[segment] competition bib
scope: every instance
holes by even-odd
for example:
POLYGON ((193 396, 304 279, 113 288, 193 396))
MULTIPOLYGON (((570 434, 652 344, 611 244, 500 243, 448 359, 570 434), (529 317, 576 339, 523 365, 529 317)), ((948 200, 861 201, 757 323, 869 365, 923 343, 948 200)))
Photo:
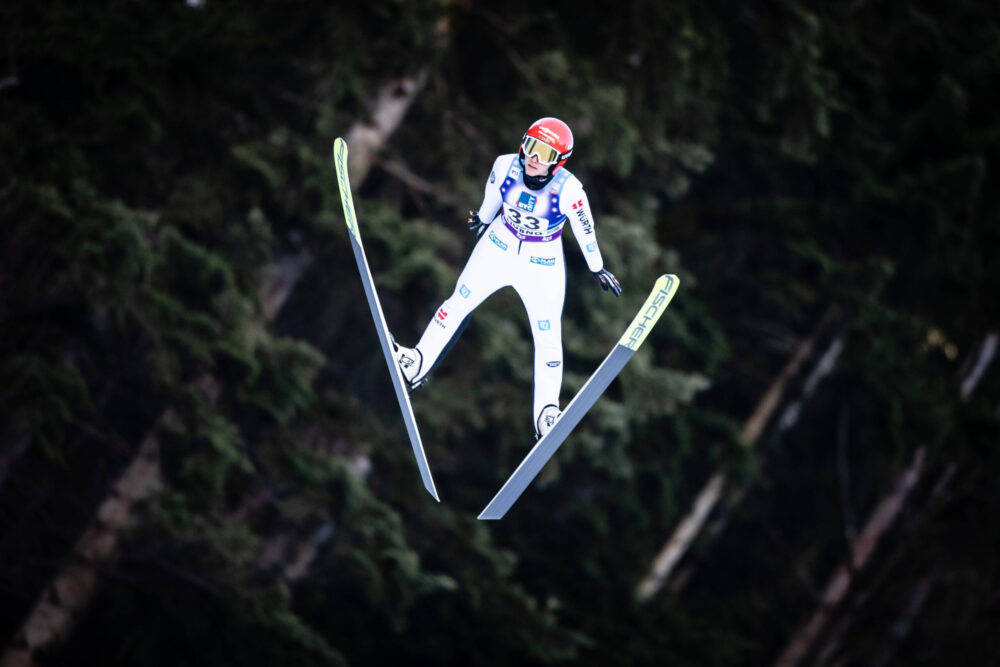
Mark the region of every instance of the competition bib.
POLYGON ((561 189, 571 175, 565 168, 561 169, 545 188, 536 191, 526 187, 522 179, 522 171, 519 161, 515 158, 500 188, 503 206, 502 216, 506 225, 517 238, 523 241, 549 241, 559 237, 567 217, 561 213, 559 204, 561 189))

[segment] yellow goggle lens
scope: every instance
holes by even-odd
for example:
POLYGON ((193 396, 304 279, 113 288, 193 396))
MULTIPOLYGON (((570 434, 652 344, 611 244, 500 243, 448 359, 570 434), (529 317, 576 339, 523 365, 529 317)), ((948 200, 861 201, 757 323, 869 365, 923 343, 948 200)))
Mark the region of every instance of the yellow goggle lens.
POLYGON ((534 154, 542 164, 553 164, 558 161, 559 154, 556 149, 533 137, 527 137, 523 143, 522 148, 526 158, 534 154))

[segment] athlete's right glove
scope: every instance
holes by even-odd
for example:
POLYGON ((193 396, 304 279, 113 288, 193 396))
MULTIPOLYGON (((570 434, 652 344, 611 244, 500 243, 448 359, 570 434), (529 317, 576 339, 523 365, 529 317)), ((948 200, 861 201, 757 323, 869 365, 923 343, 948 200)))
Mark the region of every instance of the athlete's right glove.
POLYGON ((474 232, 476 234, 477 240, 484 234, 489 225, 488 223, 481 221, 476 211, 471 211, 470 209, 467 222, 469 230, 474 232))
POLYGON ((602 270, 592 273, 604 291, 611 291, 616 297, 620 296, 622 289, 620 284, 613 274, 606 269, 600 269, 602 270))

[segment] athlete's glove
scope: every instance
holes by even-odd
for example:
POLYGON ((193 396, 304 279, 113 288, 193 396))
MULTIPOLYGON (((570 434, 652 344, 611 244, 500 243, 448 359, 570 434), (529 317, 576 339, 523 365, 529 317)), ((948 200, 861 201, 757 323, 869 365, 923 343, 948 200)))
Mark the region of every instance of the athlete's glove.
POLYGON ((602 270, 592 273, 604 291, 610 290, 616 297, 620 296, 622 289, 620 284, 613 274, 606 269, 600 269, 602 270))
POLYGON ((489 226, 490 225, 480 220, 477 212, 470 210, 467 222, 469 230, 475 233, 478 240, 484 233, 489 226))

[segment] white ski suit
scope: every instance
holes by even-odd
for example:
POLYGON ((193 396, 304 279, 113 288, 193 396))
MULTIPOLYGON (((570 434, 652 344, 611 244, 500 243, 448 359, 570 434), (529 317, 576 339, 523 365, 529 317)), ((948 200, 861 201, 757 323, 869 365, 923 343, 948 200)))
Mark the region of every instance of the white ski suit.
POLYGON ((587 197, 579 180, 564 167, 558 170, 544 188, 535 191, 525 186, 518 154, 506 154, 495 159, 478 213, 480 221, 491 223, 480 238, 458 280, 454 292, 438 309, 416 346, 422 356, 421 368, 414 380, 418 381, 434 369, 460 333, 472 311, 499 288, 513 286, 527 309, 534 343, 534 373, 533 420, 536 426, 542 409, 549 405, 558 407, 562 375, 561 319, 565 293, 565 267, 561 236, 564 224, 568 219, 590 270, 598 273, 603 267, 587 197))

